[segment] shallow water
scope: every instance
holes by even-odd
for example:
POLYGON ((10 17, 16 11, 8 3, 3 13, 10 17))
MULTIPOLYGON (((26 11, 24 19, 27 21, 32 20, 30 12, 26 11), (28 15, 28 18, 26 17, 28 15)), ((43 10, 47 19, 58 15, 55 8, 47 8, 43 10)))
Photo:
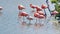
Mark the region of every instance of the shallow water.
MULTIPOLYGON (((45 1, 45 0, 40 1, 42 0, 0 0, 0 6, 4 7, 3 8, 2 13, 0 13, 0 34, 60 34, 60 30, 59 27, 52 25, 52 22, 51 21, 44 26, 39 28, 35 28, 34 26, 31 27, 27 26, 23 26, 19 23, 18 18, 18 11, 19 13, 18 7, 17 9, 18 4, 22 4, 22 5, 26 6, 26 9, 22 11, 27 11, 25 12, 30 13, 31 9, 29 6, 30 3, 32 3, 36 5, 40 5, 41 7, 41 4, 46 4, 45 1)), ((50 15, 47 9, 46 10, 48 15, 47 14, 48 18, 50 15)), ((34 21, 30 22, 34 24, 35 22, 35 20, 32 20, 34 21)), ((28 24, 28 20, 26 20, 27 22, 28 24)), ((49 7, 52 8, 54 7, 49 7)), ((51 5, 50 4, 50 6, 51 6, 51 5)), ((51 8, 51 10, 52 10, 52 9, 51 8)))

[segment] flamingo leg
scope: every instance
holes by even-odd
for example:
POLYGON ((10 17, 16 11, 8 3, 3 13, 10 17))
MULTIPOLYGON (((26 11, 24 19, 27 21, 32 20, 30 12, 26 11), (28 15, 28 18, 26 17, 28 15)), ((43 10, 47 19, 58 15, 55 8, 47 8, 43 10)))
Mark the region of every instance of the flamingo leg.
POLYGON ((24 21, 24 15, 23 17, 23 23, 24 21))
POLYGON ((31 24, 31 20, 29 20, 29 22, 28 26, 32 25, 31 24))
POLYGON ((37 22, 37 17, 36 19, 36 24, 37 22))
POLYGON ((40 18, 39 20, 39 24, 41 22, 40 18))
POLYGON ((45 21, 44 21, 46 24, 47 15, 45 10, 44 8, 45 17, 45 21))

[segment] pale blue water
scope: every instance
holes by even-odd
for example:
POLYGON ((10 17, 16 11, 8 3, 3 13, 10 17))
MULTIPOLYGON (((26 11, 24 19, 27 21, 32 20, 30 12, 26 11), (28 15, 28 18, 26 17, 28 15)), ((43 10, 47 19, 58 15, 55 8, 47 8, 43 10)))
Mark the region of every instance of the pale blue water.
MULTIPOLYGON (((30 3, 37 5, 38 5, 42 6, 40 5, 44 3, 44 5, 45 3, 46 5, 45 0, 0 0, 0 6, 3 6, 2 15, 1 17, 0 15, 0 34, 60 34, 59 31, 60 33, 60 31, 56 30, 53 28, 52 27, 51 23, 50 25, 49 23, 49 28, 48 29, 45 27, 43 27, 39 29, 35 30, 35 29, 31 27, 27 28, 29 27, 24 27, 22 28, 20 24, 18 22, 18 13, 19 11, 17 7, 19 3, 20 4, 21 4, 27 7, 26 8, 24 11, 28 12, 28 14, 30 10, 31 12, 31 8, 29 6, 30 3), (46 29, 47 29, 47 30, 46 31, 46 29)), ((50 15, 47 9, 46 9, 48 16, 50 15)), ((53 7, 54 6, 49 5, 52 7, 50 7, 52 11, 53 7)))

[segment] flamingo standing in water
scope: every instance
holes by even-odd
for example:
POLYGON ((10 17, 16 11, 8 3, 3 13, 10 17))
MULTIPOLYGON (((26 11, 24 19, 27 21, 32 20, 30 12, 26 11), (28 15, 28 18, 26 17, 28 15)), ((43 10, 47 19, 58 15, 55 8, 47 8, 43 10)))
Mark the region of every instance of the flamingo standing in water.
MULTIPOLYGON (((34 17, 39 18, 37 17, 41 14, 42 14, 44 13, 39 11, 42 11, 42 8, 38 6, 36 6, 36 14, 35 12, 34 17)), ((36 18, 36 22, 35 25, 37 26, 38 25, 37 20, 36 18)))
MULTIPOLYGON (((44 15, 40 15, 38 16, 39 20, 45 18, 45 16, 44 15)), ((40 23, 40 27, 41 26, 43 25, 40 23)), ((43 22, 41 21, 39 21, 39 22, 43 22)))
POLYGON ((37 18, 39 15, 39 13, 34 13, 34 17, 36 17, 36 24, 37 22, 37 18))
POLYGON ((59 13, 59 11, 58 13, 55 9, 52 13, 51 11, 51 15, 53 16, 59 13))
MULTIPOLYGON (((34 16, 34 17, 38 18, 39 19, 41 19, 45 17, 43 15, 39 15, 39 13, 35 13, 34 16)), ((36 20, 35 26, 38 27, 43 26, 43 24, 39 23, 37 23, 37 19, 36 20)))
MULTIPOLYGON (((36 11, 39 15, 43 15, 44 17, 44 13, 42 12, 42 8, 38 6, 36 7, 36 11)), ((41 17, 43 16, 38 16, 41 17)), ((37 18, 38 18, 38 17, 37 16, 37 18)), ((39 19, 39 21, 40 21, 40 20, 39 19)))
POLYGON ((36 7, 36 5, 30 4, 30 7, 33 9, 37 8, 36 7))
POLYGON ((53 17, 53 18, 52 20, 54 25, 58 26, 57 25, 59 24, 55 19, 56 14, 60 13, 59 12, 55 10, 52 12, 51 13, 51 17, 53 17), (53 19, 54 19, 54 22, 53 20, 53 19))
POLYGON ((35 12, 37 13, 34 13, 34 17, 36 17, 36 21, 35 26, 38 26, 37 19, 39 17, 39 13, 35 12))
MULTIPOLYGON (((41 17, 44 17, 45 15, 42 11, 38 11, 39 15, 41 15, 41 17)), ((39 21, 40 21, 40 20, 39 19, 39 21)))
POLYGON ((21 12, 20 11, 19 16, 22 16, 23 18, 22 26, 23 25, 27 24, 26 23, 25 21, 24 23, 24 17, 26 17, 29 15, 25 12, 21 12))

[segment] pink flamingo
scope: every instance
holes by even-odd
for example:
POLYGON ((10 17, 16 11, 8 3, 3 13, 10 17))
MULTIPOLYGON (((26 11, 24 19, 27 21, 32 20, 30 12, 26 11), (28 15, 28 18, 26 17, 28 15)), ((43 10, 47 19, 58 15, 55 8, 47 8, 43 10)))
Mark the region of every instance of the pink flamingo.
MULTIPOLYGON (((38 18, 41 19, 45 18, 45 16, 43 15, 39 15, 38 18)), ((39 20, 39 22, 40 22, 40 21, 39 20)))
POLYGON ((36 17, 36 21, 35 26, 38 26, 37 19, 39 17, 39 13, 34 13, 34 17, 36 17))
POLYGON ((36 17, 36 24, 37 22, 37 18, 39 15, 39 13, 34 13, 34 17, 36 17))
MULTIPOLYGON (((39 13, 35 13, 34 17, 35 15, 35 17, 40 19, 44 18, 44 15, 39 15, 39 13)), ((36 21, 35 26, 38 26, 39 27, 44 25, 40 23, 37 23, 37 18, 36 21)))
MULTIPOLYGON (((37 18, 42 19, 46 17, 44 15, 39 15, 39 17, 37 18)), ((43 26, 44 24, 39 23, 40 24, 40 26, 43 26)), ((39 22, 41 22, 39 21, 39 22)), ((42 21, 41 21, 42 22, 42 21)))
POLYGON ((31 14, 32 12, 31 16, 33 16, 34 11, 35 13, 36 5, 30 4, 30 6, 32 9, 31 14))
POLYGON ((28 16, 29 15, 25 12, 21 12, 19 15, 19 16, 23 16, 23 20, 22 25, 25 25, 27 23, 25 22, 24 21, 24 17, 28 16))
POLYGON ((30 4, 30 7, 33 9, 37 8, 36 7, 36 5, 30 4))
POLYGON ((26 8, 22 5, 18 5, 18 9, 21 10, 25 9, 26 8))
POLYGON ((51 13, 52 16, 58 14, 60 12, 58 12, 55 10, 52 12, 51 13))
POLYGON ((59 12, 55 10, 52 12, 51 13, 52 17, 55 19, 56 14, 60 13, 59 12))
POLYGON ((30 4, 30 7, 33 9, 32 12, 36 11, 34 10, 36 7, 36 5, 30 4))
POLYGON ((42 4, 41 8, 44 9, 48 8, 46 5, 42 4))

